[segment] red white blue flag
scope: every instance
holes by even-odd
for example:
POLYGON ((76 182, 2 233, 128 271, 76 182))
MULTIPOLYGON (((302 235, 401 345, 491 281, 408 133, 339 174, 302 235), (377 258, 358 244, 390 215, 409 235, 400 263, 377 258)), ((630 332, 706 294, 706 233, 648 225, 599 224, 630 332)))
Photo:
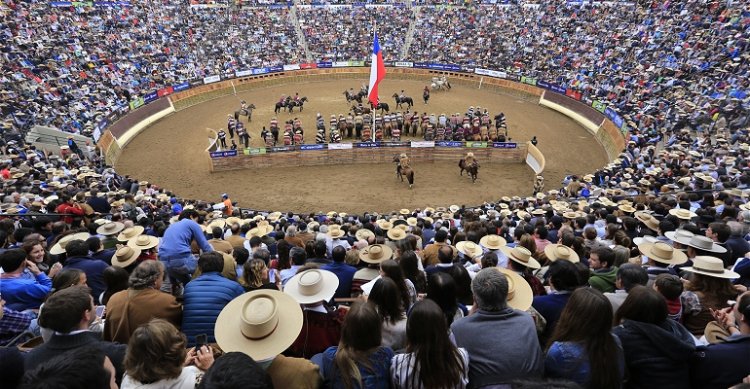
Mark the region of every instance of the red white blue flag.
POLYGON ((368 99, 372 105, 378 104, 378 86, 379 84, 385 76, 386 71, 381 50, 378 39, 377 33, 375 33, 373 46, 373 50, 371 62, 371 67, 369 83, 369 92, 368 99))

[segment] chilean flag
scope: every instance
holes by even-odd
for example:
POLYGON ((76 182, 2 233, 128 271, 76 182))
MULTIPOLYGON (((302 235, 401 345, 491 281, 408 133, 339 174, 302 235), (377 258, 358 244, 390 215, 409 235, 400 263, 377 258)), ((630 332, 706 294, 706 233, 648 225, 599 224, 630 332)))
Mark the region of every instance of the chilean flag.
POLYGON ((377 33, 375 33, 373 47, 369 85, 369 92, 368 99, 372 105, 378 105, 378 85, 385 76, 386 72, 381 49, 379 43, 377 33))

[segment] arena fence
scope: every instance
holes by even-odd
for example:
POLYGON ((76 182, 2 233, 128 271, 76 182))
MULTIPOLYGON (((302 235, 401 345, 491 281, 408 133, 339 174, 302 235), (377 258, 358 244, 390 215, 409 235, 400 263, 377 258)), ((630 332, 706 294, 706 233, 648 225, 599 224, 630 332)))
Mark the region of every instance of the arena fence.
MULTIPOLYGON (((307 69, 300 65, 288 65, 283 67, 265 68, 258 74, 251 72, 237 72, 236 78, 222 81, 219 76, 208 77, 198 82, 185 83, 171 87, 165 92, 154 93, 150 103, 144 100, 133 106, 134 110, 110 126, 99 139, 98 146, 104 150, 108 164, 115 164, 126 144, 150 124, 174 111, 179 111, 204 102, 246 90, 290 83, 334 79, 366 79, 369 75, 369 69, 358 62, 351 67, 336 67, 307 69)), ((417 63, 396 62, 394 67, 388 67, 388 77, 392 79, 419 80, 429 82, 432 77, 446 76, 452 84, 488 89, 538 103, 551 102, 545 105, 577 120, 584 117, 591 125, 587 127, 605 149, 610 159, 614 159, 625 144, 624 135, 628 130, 622 119, 611 110, 596 102, 584 103, 580 95, 544 81, 511 75, 503 72, 480 69, 464 69, 450 65, 437 65, 426 68, 417 63)), ((243 157, 256 157, 262 154, 259 150, 217 151, 209 149, 207 155, 213 171, 230 170, 233 163, 240 169, 253 162, 231 161, 243 157)), ((513 153, 498 147, 500 152, 513 156, 497 160, 526 160, 529 148, 522 144, 513 153), (519 152, 523 152, 522 156, 514 154, 519 152)), ((543 156, 534 152, 531 167, 536 171, 543 166, 543 156)), ((273 154, 268 149, 264 154, 273 154)))

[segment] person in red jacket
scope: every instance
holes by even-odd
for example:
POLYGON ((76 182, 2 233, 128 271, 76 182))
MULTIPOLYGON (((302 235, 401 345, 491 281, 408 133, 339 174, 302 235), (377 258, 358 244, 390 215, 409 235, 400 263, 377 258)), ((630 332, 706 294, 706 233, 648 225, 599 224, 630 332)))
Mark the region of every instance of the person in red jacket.
POLYGON ((62 202, 55 210, 56 213, 63 214, 68 214, 72 216, 64 216, 63 221, 71 226, 74 222, 74 215, 83 217, 84 211, 79 204, 74 201, 68 194, 62 194, 61 197, 62 202))

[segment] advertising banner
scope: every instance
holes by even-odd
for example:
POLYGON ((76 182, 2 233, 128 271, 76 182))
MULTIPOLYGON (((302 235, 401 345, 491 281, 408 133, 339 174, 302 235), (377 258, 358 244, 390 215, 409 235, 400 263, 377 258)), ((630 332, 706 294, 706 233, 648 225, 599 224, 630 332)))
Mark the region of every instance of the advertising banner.
POLYGON ((427 68, 432 69, 438 70, 455 71, 461 71, 461 67, 457 65, 443 64, 437 64, 429 63, 431 64, 427 64, 427 68))
POLYGON ((163 88, 157 91, 158 98, 159 97, 163 97, 172 94, 174 90, 173 87, 170 86, 170 87, 163 88))
POLYGON ((622 128, 625 124, 624 119, 620 116, 618 115, 616 115, 611 119, 615 125, 619 128, 622 128))
POLYGON ((348 66, 351 67, 361 67, 365 66, 365 61, 348 61, 348 66))
POLYGON ((470 148, 486 148, 487 146, 487 142, 476 142, 472 141, 470 142, 466 142, 465 147, 470 148))
POLYGON ((516 74, 507 74, 507 75, 506 79, 518 82, 519 80, 520 82, 520 76, 516 74))
POLYGON ((204 78, 203 80, 204 84, 208 84, 220 81, 220 75, 212 75, 214 76, 209 76, 204 78))
POLYGON ((246 155, 257 155, 266 154, 266 149, 263 147, 259 148, 245 148, 242 152, 246 155))
POLYGON ((337 150, 352 149, 352 143, 330 143, 332 144, 328 144, 328 149, 331 150, 337 150))
POLYGON ((437 141, 436 143, 435 141, 435 146, 440 147, 444 147, 459 148, 464 146, 464 142, 458 141, 437 141))
POLYGON ((316 64, 318 68, 331 68, 332 66, 332 62, 319 62, 316 64))
POLYGON ((566 94, 566 96, 570 97, 576 100, 580 101, 582 97, 582 94, 579 92, 572 89, 568 89, 565 94, 566 94))
POLYGON ((514 149, 517 148, 517 143, 513 142, 493 142, 492 145, 493 148, 514 149))
POLYGON ((550 90, 552 90, 554 92, 561 94, 565 94, 566 92, 566 88, 556 84, 550 84, 550 90))
POLYGON ((537 86, 541 87, 545 89, 550 89, 550 84, 547 82, 542 80, 538 80, 537 82, 537 86))
POLYGON ((283 70, 286 71, 297 70, 301 69, 300 65, 298 64, 293 64, 289 65, 283 65, 283 70))
POLYGON ((435 147, 435 142, 433 141, 412 141, 410 146, 413 148, 431 148, 435 147))
POLYGON ((411 62, 399 61, 397 61, 392 64, 396 67, 409 67, 407 68, 413 67, 413 63, 411 62))
POLYGON ((215 159, 218 158, 234 157, 238 155, 237 150, 229 150, 225 151, 210 152, 210 157, 215 159))
POLYGON ((605 108, 607 108, 605 104, 597 100, 594 100, 592 103, 592 107, 598 111, 602 113, 607 109, 605 108))
POLYGON ((304 63, 299 65, 300 67, 300 69, 313 69, 317 68, 317 64, 315 63, 304 63))
POLYGON ((261 68, 256 68, 252 69, 252 74, 255 75, 266 74, 270 72, 269 68, 265 67, 261 68))
POLYGON ((267 148, 267 152, 284 152, 293 151, 295 150, 294 146, 273 146, 275 147, 267 148))
POLYGON ((337 67, 348 67, 349 65, 350 64, 346 61, 337 61, 332 63, 332 67, 336 68, 337 67))
POLYGON ((173 91, 175 92, 179 92, 188 89, 190 86, 191 85, 187 82, 182 82, 184 83, 177 84, 173 86, 173 91))
POLYGON ((280 72, 284 71, 284 69, 282 65, 275 65, 277 66, 272 66, 267 68, 269 72, 280 72))
POLYGON ((320 150, 324 150, 325 148, 325 144, 312 144, 308 145, 304 144, 299 146, 300 150, 303 151, 320 150))
POLYGON ((129 104, 131 110, 133 110, 140 107, 140 106, 144 105, 144 101, 143 97, 140 97, 136 99, 131 101, 129 104))
POLYGON ((507 77, 507 73, 502 71, 488 70, 490 69, 475 68, 473 73, 480 75, 493 77, 498 78, 503 78, 503 79, 507 77))
POLYGON ((378 148, 382 145, 378 142, 358 142, 353 144, 354 149, 355 148, 378 148))
POLYGON ((404 142, 384 142, 380 145, 383 147, 408 147, 410 146, 410 142, 406 141, 404 142))
POLYGON ((238 71, 235 73, 236 77, 242 77, 252 75, 252 70, 244 70, 242 71, 238 71))
POLYGON ((156 91, 154 91, 147 94, 143 97, 144 103, 146 103, 146 104, 156 100, 158 97, 158 95, 156 91))
POLYGON ((536 86, 537 84, 537 79, 524 76, 521 76, 520 79, 521 83, 527 84, 529 85, 536 86))

